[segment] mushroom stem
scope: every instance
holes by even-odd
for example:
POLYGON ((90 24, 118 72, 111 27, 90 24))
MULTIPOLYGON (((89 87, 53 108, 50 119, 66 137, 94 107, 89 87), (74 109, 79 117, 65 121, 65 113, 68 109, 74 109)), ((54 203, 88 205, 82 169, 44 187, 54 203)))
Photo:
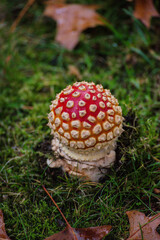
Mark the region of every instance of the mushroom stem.
MULTIPOLYGON (((104 155, 95 161, 94 162, 90 160, 85 160, 82 161, 72 158, 66 152, 63 152, 62 148, 61 151, 56 142, 59 140, 54 138, 52 142, 55 153, 58 158, 57 160, 49 159, 47 159, 47 163, 49 167, 53 168, 57 168, 62 167, 63 171, 68 173, 73 176, 77 176, 81 178, 83 180, 87 180, 95 182, 98 182, 101 177, 105 174, 107 173, 108 168, 110 168, 114 163, 116 158, 116 154, 114 150, 109 151, 108 153, 104 151, 106 155, 104 155)), ((87 157, 90 159, 89 156, 87 157)))

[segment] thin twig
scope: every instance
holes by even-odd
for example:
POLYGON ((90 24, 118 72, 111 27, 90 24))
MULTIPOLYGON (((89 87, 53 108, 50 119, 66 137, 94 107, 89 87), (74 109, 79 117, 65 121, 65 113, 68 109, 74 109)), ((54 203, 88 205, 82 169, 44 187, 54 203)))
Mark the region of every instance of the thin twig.
POLYGON ((11 26, 10 31, 11 32, 13 33, 15 30, 17 26, 25 14, 35 1, 36 0, 28 0, 28 1, 22 10, 21 10, 19 14, 11 26))
POLYGON ((42 186, 44 190, 51 199, 52 201, 55 205, 61 214, 66 223, 68 227, 68 228, 72 234, 74 239, 77 240, 78 240, 78 239, 75 232, 74 231, 74 230, 69 223, 60 209, 54 200, 44 186, 42 186))
POLYGON ((68 222, 64 215, 54 200, 44 186, 42 186, 44 190, 50 198, 61 214, 66 223, 69 228, 72 228, 68 222))

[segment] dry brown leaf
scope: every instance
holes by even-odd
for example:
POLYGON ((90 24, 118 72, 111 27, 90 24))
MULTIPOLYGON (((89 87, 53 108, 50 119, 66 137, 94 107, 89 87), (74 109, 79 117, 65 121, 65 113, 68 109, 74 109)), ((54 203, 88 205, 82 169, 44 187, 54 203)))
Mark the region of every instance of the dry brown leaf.
POLYGON ((56 41, 66 48, 70 50, 72 50, 77 44, 79 40, 80 33, 86 29, 90 27, 94 27, 98 25, 104 25, 104 21, 103 23, 102 18, 95 10, 99 7, 97 5, 93 5, 87 6, 89 5, 71 4, 55 4, 51 2, 48 2, 44 12, 44 15, 50 17, 56 21, 57 23, 57 28, 56 41))
POLYGON ((78 68, 73 65, 69 65, 68 68, 68 74, 71 75, 75 76, 79 81, 80 79, 81 81, 82 77, 78 68))
POLYGON ((145 26, 149 28, 150 26, 150 21, 152 17, 160 17, 160 16, 156 9, 155 8, 152 0, 135 0, 135 6, 134 15, 136 18, 141 20, 145 26))
POLYGON ((67 227, 62 231, 51 236, 45 239, 46 240, 81 240, 100 240, 104 237, 110 232, 111 228, 111 226, 99 226, 99 227, 81 228, 71 228, 67 227))
POLYGON ((0 210, 0 240, 10 240, 10 239, 7 234, 5 230, 5 225, 3 217, 3 213, 1 209, 0 210))
POLYGON ((126 214, 128 215, 130 226, 130 235, 128 239, 126 240, 160 240, 160 235, 156 230, 156 229, 160 223, 160 214, 158 214, 152 217, 146 217, 145 214, 135 210, 131 211, 127 211, 126 214))

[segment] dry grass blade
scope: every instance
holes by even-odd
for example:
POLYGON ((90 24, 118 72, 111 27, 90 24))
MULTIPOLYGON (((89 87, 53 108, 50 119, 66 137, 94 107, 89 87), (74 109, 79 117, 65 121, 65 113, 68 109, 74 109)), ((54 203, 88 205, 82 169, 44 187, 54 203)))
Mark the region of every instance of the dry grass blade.
POLYGON ((17 26, 21 20, 28 10, 33 4, 35 1, 36 0, 28 0, 27 4, 26 4, 19 14, 18 16, 13 23, 10 29, 11 32, 13 33, 15 30, 17 26))

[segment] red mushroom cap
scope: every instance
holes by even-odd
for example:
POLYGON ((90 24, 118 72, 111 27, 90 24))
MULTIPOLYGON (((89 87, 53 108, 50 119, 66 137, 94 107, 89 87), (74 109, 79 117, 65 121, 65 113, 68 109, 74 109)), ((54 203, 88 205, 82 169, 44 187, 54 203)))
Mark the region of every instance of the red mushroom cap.
POLYGON ((105 90, 102 85, 96 85, 93 83, 81 82, 77 82, 72 85, 70 85, 58 94, 50 107, 51 111, 49 115, 49 125, 52 130, 52 134, 59 139, 61 143, 71 148, 86 149, 92 148, 96 145, 99 149, 101 148, 111 141, 118 138, 122 131, 122 111, 117 99, 112 95, 109 90, 105 90))

